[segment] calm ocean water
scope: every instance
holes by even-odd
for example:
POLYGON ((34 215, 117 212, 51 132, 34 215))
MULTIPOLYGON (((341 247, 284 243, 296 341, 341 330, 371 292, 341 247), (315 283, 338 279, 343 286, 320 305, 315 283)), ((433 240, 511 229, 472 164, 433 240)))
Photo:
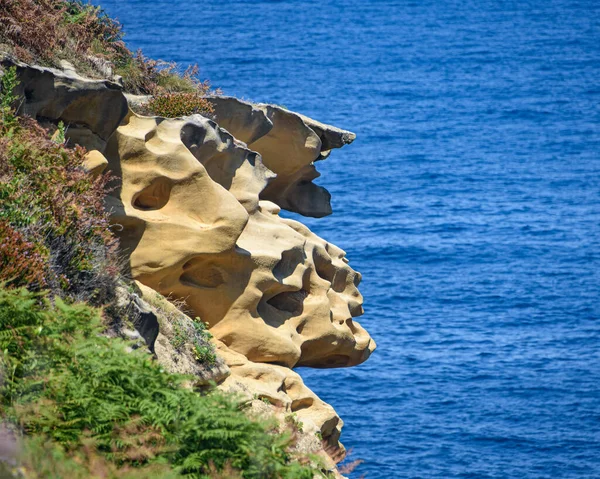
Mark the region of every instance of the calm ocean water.
POLYGON ((201 65, 201 73, 230 95, 278 104, 358 133, 357 141, 318 165, 324 176, 319 180, 333 195, 334 216, 305 221, 314 231, 346 250, 354 268, 362 272, 366 313, 361 322, 376 339, 379 349, 365 365, 347 370, 300 370, 307 383, 346 420, 342 441, 364 462, 352 477, 446 479, 451 478, 600 479, 600 3, 592 1, 363 1, 353 0, 217 2, 189 1, 98 0, 124 23, 130 48, 142 48, 148 56, 201 65))

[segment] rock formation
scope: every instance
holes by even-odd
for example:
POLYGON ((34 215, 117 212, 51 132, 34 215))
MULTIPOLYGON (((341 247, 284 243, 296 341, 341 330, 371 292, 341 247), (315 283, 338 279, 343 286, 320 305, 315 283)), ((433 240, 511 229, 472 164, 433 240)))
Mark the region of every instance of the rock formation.
MULTIPOLYGON (((300 375, 286 367, 270 364, 250 362, 246 357, 227 348, 223 343, 217 342, 219 353, 230 367, 231 375, 221 383, 220 388, 247 398, 254 409, 260 411, 267 403, 271 406, 266 411, 276 413, 282 423, 292 421, 301 425, 299 446, 304 453, 321 453, 324 446, 327 451, 334 451, 336 455, 342 456, 344 451, 339 442, 343 422, 332 407, 323 401, 304 384, 300 375)), ((327 455, 323 454, 324 458, 331 462, 327 455)))
POLYGON ((167 346, 171 326, 163 323, 152 336, 157 358, 172 370, 194 374, 205 384, 207 374, 222 382, 221 387, 264 399, 283 414, 296 414, 314 439, 317 433, 329 447, 337 448, 342 422, 333 409, 309 390, 291 367, 340 367, 357 365, 368 359, 376 344, 354 318, 362 314, 362 297, 357 288, 362 277, 350 267, 343 251, 315 235, 301 223, 279 217, 280 207, 314 217, 330 214, 329 193, 311 182, 317 175, 313 162, 326 158, 331 150, 352 142, 355 135, 272 105, 256 105, 226 97, 212 97, 215 113, 213 120, 199 115, 176 119, 140 116, 127 109, 127 100, 116 83, 83 79, 73 72, 33 67, 3 59, 1 66, 16 64, 24 98, 22 111, 45 122, 65 122, 69 140, 89 149, 83 169, 97 176, 106 168, 113 177, 113 188, 105 200, 132 277, 141 283, 141 296, 152 305, 152 290, 172 300, 184 301, 190 313, 208 324, 223 361, 209 374, 195 367, 193 357, 180 356, 167 346))
POLYGON ((132 277, 166 296, 184 300, 195 315, 208 323, 232 374, 223 387, 253 391, 289 413, 297 413, 330 445, 337 445, 341 421, 332 408, 318 399, 289 368, 296 366, 333 367, 357 365, 367 359, 375 346, 369 335, 353 318, 362 314, 362 298, 357 289, 361 276, 349 267, 343 251, 318 237, 300 223, 279 217, 279 206, 258 198, 274 175, 263 165, 261 157, 214 122, 199 115, 175 120, 145 117, 130 112, 110 140, 106 149, 110 171, 121 180, 107 200, 124 249, 128 253, 132 277))
POLYGON ((131 276, 165 295, 184 299, 195 314, 210 324, 212 333, 228 347, 255 362, 267 362, 293 367, 297 365, 323 367, 352 366, 364 361, 375 346, 368 335, 352 318, 362 313, 362 298, 356 288, 361 277, 348 266, 343 252, 319 238, 297 222, 280 218, 276 204, 258 199, 273 174, 262 165, 260 156, 249 150, 214 122, 198 115, 184 119, 171 120, 143 117, 130 113, 109 141, 106 153, 111 171, 121 179, 120 186, 108 198, 123 246, 130 253, 131 276))
POLYGON ((19 106, 19 114, 26 115, 38 120, 42 124, 56 123, 61 120, 67 126, 66 136, 71 142, 83 145, 90 150, 103 150, 107 140, 117 127, 127 112, 127 102, 118 84, 108 80, 93 80, 81 77, 71 69, 61 70, 24 64, 0 53, 0 68, 16 67, 19 81, 15 95, 25 100, 19 106))
POLYGON ((272 201, 284 209, 307 216, 322 217, 331 214, 330 194, 325 188, 315 185, 312 181, 320 176, 315 167, 314 162, 327 159, 332 149, 339 148, 354 141, 355 137, 353 133, 320 123, 305 116, 290 111, 277 105, 253 104, 231 97, 213 97, 211 101, 215 110, 214 117, 218 124, 234 136, 247 144, 250 149, 261 154, 264 164, 277 175, 261 193, 261 198, 272 201))

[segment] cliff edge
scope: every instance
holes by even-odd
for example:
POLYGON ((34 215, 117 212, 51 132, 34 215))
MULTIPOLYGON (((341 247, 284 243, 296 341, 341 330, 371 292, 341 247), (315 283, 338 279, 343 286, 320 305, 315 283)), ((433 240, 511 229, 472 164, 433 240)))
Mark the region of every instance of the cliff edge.
POLYGON ((194 376, 196 389, 215 381, 220 389, 244 396, 256 412, 276 415, 282 424, 293 421, 301 451, 319 454, 332 471, 345 452, 339 440, 343 422, 333 409, 307 388, 293 368, 297 366, 324 368, 356 366, 366 360, 375 349, 374 341, 355 319, 363 313, 359 273, 351 268, 343 250, 320 238, 301 223, 278 216, 281 208, 314 218, 331 214, 330 193, 311 182, 319 175, 314 164, 355 139, 354 134, 273 105, 251 103, 219 95, 204 95, 206 112, 173 118, 136 114, 141 98, 124 94, 123 82, 116 78, 85 78, 67 61, 59 69, 24 63, 5 54, 0 60, 0 75, 10 69, 16 73, 17 85, 13 94, 20 99, 16 113, 33 118, 42 126, 59 128, 60 141, 70 147, 80 146, 87 151, 81 168, 89 175, 108 179, 104 202, 113 233, 118 239, 125 277, 136 281, 135 292, 122 290, 119 294, 124 305, 135 304, 138 337, 143 338, 159 363, 171 371, 194 376), (198 345, 194 335, 200 321, 206 325, 215 353, 209 368, 199 366, 210 347, 198 345))

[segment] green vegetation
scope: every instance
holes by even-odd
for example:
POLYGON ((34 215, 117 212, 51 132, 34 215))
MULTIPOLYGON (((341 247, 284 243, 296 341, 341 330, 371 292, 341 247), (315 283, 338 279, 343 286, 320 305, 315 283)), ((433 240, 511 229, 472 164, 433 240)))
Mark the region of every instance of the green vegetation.
POLYGON ((300 432, 303 432, 303 428, 304 424, 299 420, 296 413, 292 413, 287 415, 285 419, 287 423, 291 424, 294 428, 300 432))
POLYGON ((52 138, 52 140, 56 143, 61 145, 65 143, 66 139, 65 135, 66 133, 66 128, 63 121, 59 121, 57 127, 57 129, 55 133, 52 138))
POLYGON ((189 314, 191 311, 184 300, 171 298, 168 300, 156 292, 156 296, 148 295, 143 298, 156 310, 160 323, 161 331, 169 340, 174 349, 179 353, 182 353, 186 345, 191 345, 193 355, 198 362, 206 364, 214 364, 217 359, 214 346, 210 341, 213 335, 208 331, 207 326, 201 319, 197 317, 191 321, 189 314))
POLYGON ((213 112, 212 106, 200 93, 162 93, 154 96, 145 105, 148 111, 156 115, 171 118, 175 118, 194 114, 198 113, 203 114, 208 114, 213 112))
POLYGON ((15 126, 16 120, 14 113, 14 109, 17 98, 14 93, 19 83, 17 77, 16 68, 9 68, 2 77, 0 84, 0 112, 2 124, 5 126, 5 129, 9 129, 15 126))
MULTIPOLYGON (((293 435, 277 433, 275 425, 248 416, 236 401, 215 391, 202 395, 183 386, 190 378, 164 372, 148 353, 132 348, 126 341, 103 335, 120 311, 115 309, 115 288, 120 275, 115 243, 102 202, 108 176, 93 178, 82 170, 85 152, 81 147, 67 148, 62 140, 64 126, 50 132, 31 119, 16 117, 13 109, 18 100, 13 94, 17 81, 14 69, 7 70, 2 78, 0 99, 0 423, 10 424, 21 438, 15 477, 36 478, 274 478, 312 479, 317 467, 308 465, 310 460, 292 456, 293 435)), ((196 359, 209 362, 215 353, 197 342, 196 359)), ((198 338, 207 338, 208 333, 201 322, 193 325, 198 338)), ((3 463, 0 474, 7 474, 3 463)))
POLYGON ((196 317, 193 323, 194 331, 192 338, 194 349, 194 354, 197 361, 209 364, 214 364, 216 360, 216 356, 214 348, 210 342, 209 342, 213 335, 208 330, 205 323, 196 317))
MULTIPOLYGON (((0 232, 3 239, 0 245, 0 280, 13 287, 26 286, 33 290, 48 289, 60 296, 99 305, 107 303, 111 298, 118 272, 115 241, 109 230, 109 220, 103 206, 103 198, 107 177, 93 178, 85 174, 81 166, 84 160, 85 150, 79 147, 68 149, 63 146, 61 140, 51 141, 51 134, 33 120, 15 117, 10 107, 16 100, 12 93, 16 84, 14 69, 9 69, 2 79, 0 98, 2 113, 0 120, 0 232)), ((59 129, 55 138, 65 134, 59 129)))
POLYGON ((92 71, 92 61, 85 56, 95 54, 116 64, 123 64, 131 55, 122 40, 123 34, 120 25, 104 13, 100 8, 89 5, 79 0, 8 0, 0 3, 0 14, 2 21, 0 28, 0 41, 22 61, 41 63, 50 66, 58 66, 58 60, 65 59, 70 61, 83 71, 92 71))
MULTIPOLYGON (((160 477, 168 470, 171 477, 204 478, 228 466, 245 478, 312 478, 315 471, 292 460, 286 451, 291 437, 272 433, 275 425, 252 420, 230 399, 215 392, 204 396, 183 387, 186 377, 165 373, 142 350, 129 350, 125 341, 102 336, 102 323, 99 311, 83 304, 68 304, 57 298, 53 303, 44 295, 21 288, 16 290, 0 289, 0 348, 3 352, 2 361, 6 374, 0 397, 8 419, 17 424, 31 437, 46 438, 46 446, 58 460, 66 455, 74 468, 89 467, 91 459, 101 459, 119 478, 121 471, 146 471, 160 477)), ((25 456, 24 468, 43 468, 56 467, 36 463, 25 456)), ((39 448, 42 444, 39 440, 29 443, 39 448)))
POLYGON ((174 117, 196 113, 211 114, 213 108, 203 97, 209 93, 219 94, 219 90, 212 92, 209 83, 198 79, 198 66, 193 66, 182 72, 175 63, 149 59, 139 51, 134 54, 125 45, 123 32, 119 23, 108 16, 101 8, 90 5, 81 0, 8 0, 0 2, 0 50, 8 51, 21 61, 56 67, 60 67, 60 60, 68 60, 83 76, 102 77, 120 76, 126 92, 153 96, 140 112, 174 117))
POLYGON ((192 352, 196 360, 202 363, 210 364, 214 364, 216 360, 216 356, 214 346, 209 342, 213 335, 206 329, 206 325, 197 318, 193 321, 188 321, 181 315, 175 315, 171 314, 166 316, 167 320, 171 322, 172 328, 172 336, 170 339, 171 344, 178 352, 182 352, 185 346, 191 342, 192 352))

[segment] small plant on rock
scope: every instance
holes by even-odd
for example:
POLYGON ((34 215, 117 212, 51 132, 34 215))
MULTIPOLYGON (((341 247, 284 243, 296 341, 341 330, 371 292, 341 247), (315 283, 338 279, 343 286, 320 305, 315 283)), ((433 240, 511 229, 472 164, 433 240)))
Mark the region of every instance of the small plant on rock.
POLYGON ((56 132, 53 135, 51 139, 56 143, 60 145, 61 145, 65 144, 66 140, 66 128, 63 121, 59 121, 58 123, 56 132))
POLYGON ((299 432, 303 432, 303 430, 304 424, 298 418, 296 413, 290 413, 292 414, 288 414, 285 418, 286 422, 299 432))
POLYGON ((195 92, 177 92, 173 93, 160 93, 156 95, 146 104, 146 108, 152 113, 158 116, 169 118, 175 118, 187 116, 194 114, 210 115, 214 110, 210 102, 199 93, 195 92))
POLYGON ((5 72, 0 81, 0 111, 2 123, 8 127, 14 126, 16 122, 14 106, 18 99, 14 92, 19 83, 17 78, 16 67, 10 67, 5 72))

